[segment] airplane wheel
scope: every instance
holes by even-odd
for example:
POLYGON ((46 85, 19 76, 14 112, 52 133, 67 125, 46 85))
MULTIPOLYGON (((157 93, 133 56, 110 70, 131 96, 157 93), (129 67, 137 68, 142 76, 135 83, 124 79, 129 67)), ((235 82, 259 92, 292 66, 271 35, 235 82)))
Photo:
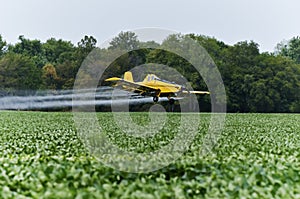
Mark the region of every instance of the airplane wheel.
POLYGON ((160 97, 154 96, 153 99, 154 102, 158 102, 159 98, 160 97))

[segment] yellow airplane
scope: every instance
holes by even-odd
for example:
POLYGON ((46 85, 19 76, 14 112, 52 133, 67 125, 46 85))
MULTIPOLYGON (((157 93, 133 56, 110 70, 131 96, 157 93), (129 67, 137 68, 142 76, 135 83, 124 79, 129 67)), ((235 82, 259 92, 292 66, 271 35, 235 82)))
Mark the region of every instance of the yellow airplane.
POLYGON ((175 84, 177 83, 166 81, 168 80, 163 80, 159 78, 154 74, 148 74, 142 82, 134 82, 132 74, 130 71, 128 71, 124 73, 124 79, 118 77, 114 77, 106 79, 105 81, 110 82, 116 82, 114 86, 130 92, 137 93, 143 96, 149 96, 153 97, 153 102, 158 102, 160 96, 161 97, 168 97, 170 103, 174 103, 174 99, 171 97, 176 97, 182 94, 209 94, 209 92, 207 91, 190 91, 186 89, 183 85, 175 84))

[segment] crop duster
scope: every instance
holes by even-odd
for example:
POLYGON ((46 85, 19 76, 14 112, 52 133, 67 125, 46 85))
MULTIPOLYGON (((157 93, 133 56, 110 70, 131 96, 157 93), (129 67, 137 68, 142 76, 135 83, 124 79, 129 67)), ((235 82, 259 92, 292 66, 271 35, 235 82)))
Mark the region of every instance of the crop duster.
POLYGON ((124 77, 123 79, 118 77, 112 77, 105 80, 105 81, 110 82, 115 82, 114 87, 116 87, 126 91, 131 91, 129 92, 137 93, 142 96, 149 96, 153 97, 153 102, 158 102, 160 96, 161 97, 166 97, 168 98, 170 103, 174 103, 174 98, 171 97, 176 97, 181 96, 185 94, 209 94, 209 92, 207 91, 192 91, 188 90, 182 85, 176 84, 176 83, 161 79, 154 74, 148 74, 142 82, 134 82, 132 74, 130 71, 128 71, 124 73, 124 77))

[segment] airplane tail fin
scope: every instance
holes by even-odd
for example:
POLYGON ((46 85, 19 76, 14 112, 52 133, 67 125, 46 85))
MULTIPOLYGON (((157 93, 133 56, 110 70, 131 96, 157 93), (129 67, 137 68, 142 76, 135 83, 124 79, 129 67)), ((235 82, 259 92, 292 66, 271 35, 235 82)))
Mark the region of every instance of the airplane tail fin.
POLYGON ((133 79, 132 73, 129 71, 128 71, 124 73, 124 80, 131 82, 134 82, 133 79))

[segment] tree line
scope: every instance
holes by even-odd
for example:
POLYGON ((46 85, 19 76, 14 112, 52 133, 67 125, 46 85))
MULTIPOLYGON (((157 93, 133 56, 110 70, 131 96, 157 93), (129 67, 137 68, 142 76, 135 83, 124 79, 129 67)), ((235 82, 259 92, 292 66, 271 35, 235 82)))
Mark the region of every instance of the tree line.
MULTIPOLYGON (((126 71, 143 64, 154 63, 166 65, 175 69, 185 77, 195 90, 207 90, 206 85, 202 78, 189 62, 176 55, 161 49, 161 47, 170 45, 174 41, 183 43, 186 37, 191 38, 203 47, 215 62, 221 74, 225 86, 227 98, 227 111, 232 112, 300 112, 300 37, 295 37, 285 42, 279 42, 274 52, 259 52, 259 45, 253 41, 243 41, 230 45, 211 37, 193 34, 183 35, 171 35, 160 44, 153 41, 143 42, 139 41, 137 35, 131 32, 122 32, 111 41, 109 47, 101 49, 96 47, 97 41, 93 36, 85 36, 76 44, 60 39, 51 38, 44 42, 36 39, 32 40, 20 35, 18 42, 14 44, 8 44, 0 34, 0 87, 1 95, 12 95, 19 90, 33 92, 41 90, 54 90, 72 89, 78 71, 82 63, 92 50, 96 50, 103 56, 109 57, 117 49, 128 51, 118 58, 108 67, 98 85, 106 85, 103 81, 106 77, 122 75, 126 71)), ((202 110, 210 110, 210 97, 199 96, 199 103, 202 110)), ((165 72, 159 70, 159 76, 172 78, 165 72)), ((133 77, 137 80, 142 74, 133 77)))

